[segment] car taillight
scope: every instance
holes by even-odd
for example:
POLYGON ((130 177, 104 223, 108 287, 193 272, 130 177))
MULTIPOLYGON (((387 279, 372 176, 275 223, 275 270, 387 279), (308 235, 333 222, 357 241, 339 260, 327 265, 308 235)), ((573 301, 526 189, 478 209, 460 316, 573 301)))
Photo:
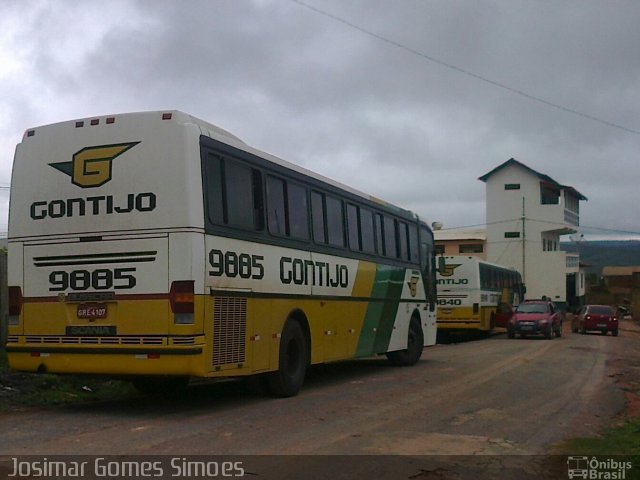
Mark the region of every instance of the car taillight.
POLYGON ((177 324, 193 324, 194 304, 194 281, 175 281, 171 283, 170 296, 171 309, 175 316, 173 321, 177 324))
POLYGON ((591 320, 591 316, 590 315, 586 315, 585 318, 587 320, 591 320))
POLYGON ((9 302, 8 309, 9 318, 8 319, 8 325, 18 325, 19 321, 19 317, 21 313, 24 301, 21 289, 21 287, 17 286, 9 286, 8 289, 9 302))

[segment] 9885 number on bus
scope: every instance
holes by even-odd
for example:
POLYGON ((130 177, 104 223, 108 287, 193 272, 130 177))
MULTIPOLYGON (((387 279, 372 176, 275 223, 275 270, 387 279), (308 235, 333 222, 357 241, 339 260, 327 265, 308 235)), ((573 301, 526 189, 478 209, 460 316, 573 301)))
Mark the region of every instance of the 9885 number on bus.
POLYGON ((130 289, 136 287, 136 279, 134 275, 136 268, 131 267, 129 268, 103 269, 97 269, 92 271, 80 269, 69 272, 65 271, 54 271, 50 273, 49 278, 50 287, 48 291, 64 291, 70 289, 76 291, 83 291, 91 288, 97 290, 124 289, 130 289))

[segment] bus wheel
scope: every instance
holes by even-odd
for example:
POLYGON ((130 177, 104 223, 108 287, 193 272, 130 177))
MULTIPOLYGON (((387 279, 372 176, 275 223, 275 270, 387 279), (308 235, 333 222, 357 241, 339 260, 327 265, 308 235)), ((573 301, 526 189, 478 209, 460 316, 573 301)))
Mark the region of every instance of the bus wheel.
POLYGON ((144 376, 142 377, 138 377, 132 380, 134 387, 141 393, 145 395, 154 395, 175 396, 185 393, 189 380, 189 376, 144 376))
POLYGON ((298 322, 293 320, 288 320, 285 324, 280 340, 279 359, 279 367, 277 371, 268 374, 268 385, 270 393, 275 396, 282 397, 290 397, 296 395, 302 386, 309 361, 309 353, 306 339, 302 328, 298 322))
POLYGON ((407 349, 398 351, 387 352, 386 355, 391 364, 397 366, 411 366, 417 363, 421 356, 424 346, 424 336, 418 318, 414 316, 410 322, 408 334, 407 349))

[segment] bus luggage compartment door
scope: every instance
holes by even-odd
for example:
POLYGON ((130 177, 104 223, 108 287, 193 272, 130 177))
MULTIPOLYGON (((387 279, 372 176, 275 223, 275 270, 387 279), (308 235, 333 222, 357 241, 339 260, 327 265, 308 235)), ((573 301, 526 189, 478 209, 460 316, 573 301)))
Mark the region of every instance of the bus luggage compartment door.
POLYGON ((167 296, 168 288, 168 239, 166 236, 91 242, 50 243, 25 246, 24 265, 24 334, 82 336, 116 336, 138 334, 166 334, 169 317, 167 296))

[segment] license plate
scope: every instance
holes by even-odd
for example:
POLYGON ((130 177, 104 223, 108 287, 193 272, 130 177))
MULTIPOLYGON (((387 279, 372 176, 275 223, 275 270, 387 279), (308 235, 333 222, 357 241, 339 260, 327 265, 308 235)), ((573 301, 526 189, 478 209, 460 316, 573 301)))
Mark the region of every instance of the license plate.
POLYGON ((82 304, 78 305, 77 310, 77 318, 82 319, 87 319, 91 320, 96 319, 103 319, 107 317, 107 313, 108 309, 106 304, 98 303, 90 303, 88 304, 82 304))
POLYGON ((598 322, 597 327, 607 327, 609 326, 605 323, 599 323, 598 322))
POLYGON ((521 328, 521 330, 526 330, 528 331, 533 330, 533 326, 529 325, 522 325, 521 328))

